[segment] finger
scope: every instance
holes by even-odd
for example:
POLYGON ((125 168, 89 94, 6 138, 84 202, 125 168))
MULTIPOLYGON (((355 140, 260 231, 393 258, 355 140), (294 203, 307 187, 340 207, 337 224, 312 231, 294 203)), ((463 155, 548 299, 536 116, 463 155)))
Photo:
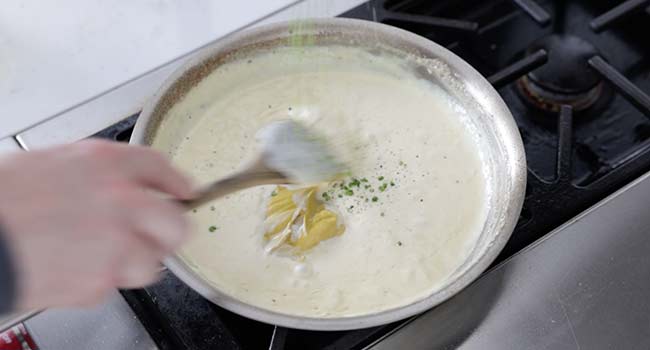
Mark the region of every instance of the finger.
POLYGON ((123 267, 116 282, 118 288, 140 288, 155 283, 160 277, 160 263, 154 260, 133 259, 123 267))
POLYGON ((59 302, 57 306, 69 306, 88 307, 92 307, 97 305, 105 301, 114 289, 108 288, 103 290, 97 291, 82 297, 71 294, 69 298, 63 299, 59 302))
POLYGON ((164 254, 158 249, 157 245, 148 240, 136 235, 132 239, 130 246, 121 260, 115 278, 116 287, 121 288, 138 288, 152 283, 156 281, 158 277, 159 265, 159 261, 164 254))
POLYGON ((189 237, 189 224, 184 214, 184 209, 178 205, 170 201, 157 197, 153 194, 147 193, 143 193, 141 197, 129 204, 132 230, 140 235, 145 239, 157 245, 164 255, 173 251, 189 237))
POLYGON ((193 197, 193 190, 190 180, 173 167, 169 161, 161 154, 153 149, 137 146, 129 146, 123 157, 123 166, 125 166, 128 174, 138 182, 146 186, 171 195, 181 199, 189 199, 193 197))

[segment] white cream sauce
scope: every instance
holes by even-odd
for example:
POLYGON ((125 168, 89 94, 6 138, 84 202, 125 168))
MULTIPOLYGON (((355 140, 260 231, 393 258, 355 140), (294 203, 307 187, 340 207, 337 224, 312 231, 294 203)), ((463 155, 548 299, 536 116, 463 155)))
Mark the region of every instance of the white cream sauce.
POLYGON ((206 205, 190 215, 194 221, 196 234, 182 250, 181 256, 203 276, 225 293, 259 307, 288 314, 315 317, 335 317, 363 315, 401 306, 426 297, 447 284, 451 275, 464 263, 475 246, 486 218, 487 208, 486 181, 478 144, 473 141, 463 110, 439 87, 418 77, 399 60, 345 47, 280 49, 224 65, 207 77, 170 111, 156 136, 153 146, 169 152, 175 163, 202 184, 231 172, 256 153, 254 134, 272 120, 294 118, 314 127, 329 138, 339 156, 352 163, 355 177, 367 179, 375 192, 361 188, 353 195, 335 196, 325 204, 338 213, 346 228, 345 233, 320 243, 299 259, 286 255, 265 253, 263 233, 265 207, 275 186, 249 189, 206 205), (378 185, 394 182, 381 192, 378 185))

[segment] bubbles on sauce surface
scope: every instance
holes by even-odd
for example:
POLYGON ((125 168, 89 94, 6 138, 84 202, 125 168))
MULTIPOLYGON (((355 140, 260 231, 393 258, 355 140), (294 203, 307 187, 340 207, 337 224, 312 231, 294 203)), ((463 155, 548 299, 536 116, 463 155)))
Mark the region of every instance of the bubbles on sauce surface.
POLYGON ((307 263, 303 262, 295 265, 293 271, 294 275, 301 278, 309 278, 313 273, 313 269, 311 265, 307 263))

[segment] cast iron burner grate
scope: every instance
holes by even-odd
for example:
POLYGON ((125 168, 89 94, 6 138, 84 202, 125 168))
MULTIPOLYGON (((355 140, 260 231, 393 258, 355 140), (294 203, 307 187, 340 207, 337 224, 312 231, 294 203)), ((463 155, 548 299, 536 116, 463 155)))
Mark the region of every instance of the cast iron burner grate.
MULTIPOLYGON (((645 36, 650 30, 650 0, 608 1, 548 1, 518 0, 484 1, 374 0, 353 9, 342 16, 378 21, 403 28, 427 37, 452 50, 480 71, 498 90, 512 112, 524 140, 529 168, 527 193, 521 217, 511 239, 497 261, 507 258, 650 169, 650 99, 645 91, 650 91, 650 47, 645 36), (565 63, 556 61, 570 56, 578 58, 570 64, 593 76, 584 85, 590 87, 596 78, 603 88, 592 102, 575 108, 561 101, 553 108, 541 108, 530 101, 519 87, 526 78, 556 79, 545 74, 565 63), (533 46, 536 41, 553 42, 552 36, 577 38, 595 49, 571 55, 558 54, 556 45, 533 46), (548 64, 547 69, 535 70, 548 64)), ((168 272, 158 284, 144 289, 123 291, 124 296, 161 349, 329 349, 362 349, 404 323, 347 332, 312 332, 286 329, 249 320, 213 305, 195 293, 168 272)), ((122 141, 128 140, 137 116, 133 116, 101 132, 96 136, 122 141)), ((563 49, 571 49, 572 45, 561 45, 563 49)))

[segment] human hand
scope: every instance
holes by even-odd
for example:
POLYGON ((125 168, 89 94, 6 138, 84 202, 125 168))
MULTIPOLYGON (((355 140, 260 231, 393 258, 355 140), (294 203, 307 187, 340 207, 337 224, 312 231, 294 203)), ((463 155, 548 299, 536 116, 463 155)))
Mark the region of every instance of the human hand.
POLYGON ((183 208, 159 194, 167 194, 180 199, 192 198, 192 190, 189 181, 173 168, 163 156, 152 149, 92 140, 52 148, 47 150, 17 153, 0 159, 0 224, 13 259, 18 278, 18 308, 23 309, 67 305, 83 305, 98 302, 114 287, 138 287, 151 283, 156 279, 160 260, 181 244, 189 234, 183 208))

